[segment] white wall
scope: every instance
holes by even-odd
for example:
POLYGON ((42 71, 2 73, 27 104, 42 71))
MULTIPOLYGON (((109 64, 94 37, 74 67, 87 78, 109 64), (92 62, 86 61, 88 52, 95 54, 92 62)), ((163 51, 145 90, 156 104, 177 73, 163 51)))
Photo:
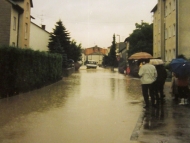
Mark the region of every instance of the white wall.
POLYGON ((95 61, 99 63, 97 64, 102 64, 102 62, 104 55, 88 55, 88 60, 95 60, 95 61))
POLYGON ((50 33, 42 29, 42 28, 31 22, 30 27, 30 45, 29 47, 34 50, 44 51, 48 51, 48 47, 47 47, 48 45, 50 33))

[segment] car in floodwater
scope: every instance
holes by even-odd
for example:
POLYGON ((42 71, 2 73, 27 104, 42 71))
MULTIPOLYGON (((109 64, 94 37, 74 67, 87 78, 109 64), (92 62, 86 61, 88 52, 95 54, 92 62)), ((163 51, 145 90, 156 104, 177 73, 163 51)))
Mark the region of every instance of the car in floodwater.
POLYGON ((94 60, 88 60, 86 63, 86 65, 87 69, 92 68, 97 68, 97 62, 94 60))

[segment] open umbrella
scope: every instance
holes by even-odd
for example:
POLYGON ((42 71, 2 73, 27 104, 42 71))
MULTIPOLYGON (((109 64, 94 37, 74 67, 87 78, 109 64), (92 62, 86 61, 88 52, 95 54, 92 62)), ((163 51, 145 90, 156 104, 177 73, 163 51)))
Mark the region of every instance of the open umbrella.
POLYGON ((150 62, 149 63, 153 65, 163 65, 164 63, 162 59, 150 59, 150 62))
POLYGON ((171 70, 173 72, 179 76, 186 76, 190 74, 190 62, 189 62, 182 58, 176 58, 178 59, 173 59, 170 64, 171 70))
POLYGON ((139 52, 137 53, 136 53, 132 55, 131 55, 128 59, 132 60, 131 59, 135 60, 142 59, 148 59, 153 58, 151 54, 144 52, 139 52))

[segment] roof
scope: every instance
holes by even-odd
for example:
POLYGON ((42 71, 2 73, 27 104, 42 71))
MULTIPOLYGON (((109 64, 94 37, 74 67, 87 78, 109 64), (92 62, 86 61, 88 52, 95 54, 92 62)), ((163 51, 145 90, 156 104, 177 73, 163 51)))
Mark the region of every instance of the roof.
POLYGON ((155 12, 157 9, 157 3, 155 6, 151 11, 151 12, 155 12))
POLYGON ((24 9, 21 7, 16 3, 12 0, 6 0, 13 5, 13 9, 14 7, 19 13, 23 13, 24 9))
MULTIPOLYGON (((33 2, 34 1, 30 0, 30 4, 32 8, 33 6, 33 2)), ((21 1, 25 1, 23 0, 11 0, 16 2, 21 1)))
POLYGON ((43 29, 43 28, 31 21, 32 25, 33 24, 37 27, 50 34, 51 34, 51 33, 43 29))
POLYGON ((120 48, 118 50, 118 52, 122 52, 125 48, 126 50, 126 43, 124 42, 119 42, 121 43, 116 43, 116 47, 120 48))
POLYGON ((107 49, 104 49, 97 46, 93 47, 84 49, 84 54, 87 55, 105 55, 107 53, 107 49))

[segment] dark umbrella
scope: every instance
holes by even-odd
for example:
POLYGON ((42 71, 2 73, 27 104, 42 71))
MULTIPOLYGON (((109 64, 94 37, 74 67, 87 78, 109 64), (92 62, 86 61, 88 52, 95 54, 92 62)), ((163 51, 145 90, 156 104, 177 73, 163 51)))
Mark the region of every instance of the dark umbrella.
POLYGON ((189 62, 182 58, 176 58, 178 59, 173 59, 170 64, 171 70, 173 72, 177 75, 180 76, 186 76, 190 74, 190 62, 189 62))

